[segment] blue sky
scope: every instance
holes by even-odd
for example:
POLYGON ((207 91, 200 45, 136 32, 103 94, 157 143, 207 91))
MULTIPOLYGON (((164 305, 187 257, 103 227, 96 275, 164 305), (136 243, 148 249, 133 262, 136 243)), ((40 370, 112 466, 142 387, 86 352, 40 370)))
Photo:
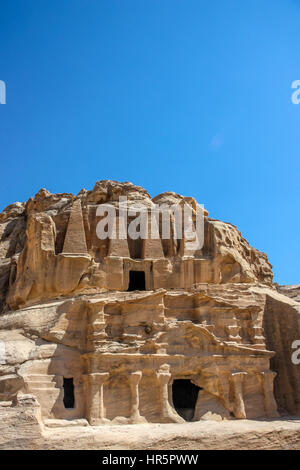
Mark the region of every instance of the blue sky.
POLYGON ((274 280, 282 284, 299 283, 299 179, 300 105, 291 104, 292 82, 300 78, 300 0, 217 0, 213 1, 193 0, 11 0, 1 3, 0 28, 0 79, 5 81, 7 89, 7 105, 0 105, 0 147, 1 171, 0 210, 12 202, 26 200, 42 187, 54 192, 78 192, 83 187, 91 189, 97 179, 113 179, 132 182, 145 187, 152 196, 168 190, 194 197, 208 209, 211 217, 234 223, 253 246, 267 253, 274 268, 274 280))

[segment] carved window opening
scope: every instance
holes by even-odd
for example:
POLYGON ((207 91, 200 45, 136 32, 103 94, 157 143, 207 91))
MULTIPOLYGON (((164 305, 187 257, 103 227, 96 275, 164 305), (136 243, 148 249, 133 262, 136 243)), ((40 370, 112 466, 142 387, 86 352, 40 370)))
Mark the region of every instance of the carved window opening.
POLYGON ((139 291, 146 290, 145 272, 143 271, 129 271, 129 284, 128 291, 132 291, 139 290, 139 291))
POLYGON ((173 381, 172 388, 173 405, 177 412, 181 417, 187 421, 192 421, 194 416, 195 408, 198 396, 198 393, 201 388, 193 384, 190 380, 182 379, 177 379, 173 381))
POLYGON ((64 396, 63 402, 65 408, 74 408, 75 401, 74 394, 74 387, 73 378, 65 378, 64 376, 63 380, 64 396))

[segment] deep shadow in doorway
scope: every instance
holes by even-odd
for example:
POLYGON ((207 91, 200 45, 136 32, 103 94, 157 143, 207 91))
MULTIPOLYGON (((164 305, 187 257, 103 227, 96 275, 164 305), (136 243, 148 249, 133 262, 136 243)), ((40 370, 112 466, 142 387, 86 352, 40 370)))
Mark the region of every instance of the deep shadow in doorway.
POLYGON ((131 270, 130 272, 129 270, 129 284, 128 291, 133 291, 138 290, 143 291, 141 290, 146 290, 145 272, 141 271, 135 271, 131 270))
POLYGON ((192 421, 194 416, 195 408, 198 396, 198 393, 201 388, 193 384, 190 380, 186 379, 177 379, 173 381, 172 387, 172 391, 173 403, 175 409, 180 416, 187 421, 192 421))

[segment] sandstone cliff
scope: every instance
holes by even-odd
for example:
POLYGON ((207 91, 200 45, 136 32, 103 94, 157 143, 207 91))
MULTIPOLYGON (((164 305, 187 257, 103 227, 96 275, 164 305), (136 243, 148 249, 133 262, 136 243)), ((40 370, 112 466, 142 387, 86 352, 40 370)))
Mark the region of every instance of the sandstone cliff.
MULTIPOLYGON (((82 190, 77 197, 71 194, 51 194, 43 189, 25 203, 16 203, 9 206, 0 214, 0 232, 1 236, 0 251, 0 298, 2 311, 19 308, 33 302, 55 298, 59 296, 94 289, 110 289, 112 285, 107 278, 109 274, 103 262, 110 249, 106 240, 97 240, 96 231, 97 218, 95 214, 97 205, 109 202, 115 204, 120 196, 127 196, 128 204, 142 202, 150 207, 154 203, 173 204, 184 198, 173 193, 165 193, 156 197, 152 200, 145 190, 130 183, 120 183, 109 181, 99 181, 91 191, 82 190), (74 226, 73 239, 77 244, 72 247, 75 256, 71 256, 70 247, 63 247, 71 212, 74 226)), ((272 270, 266 255, 251 247, 233 225, 212 219, 205 216, 205 240, 203 248, 195 257, 194 282, 222 283, 233 282, 272 284, 272 270)), ((169 276, 179 255, 180 247, 176 240, 162 240, 163 255, 170 261, 163 267, 169 279, 164 282, 162 273, 158 285, 169 288, 182 286, 178 275, 169 276)), ((129 250, 133 251, 134 247, 129 246, 129 250)))
POLYGON ((188 420, 276 417, 280 413, 300 414, 300 366, 291 361, 292 343, 300 338, 300 312, 297 289, 272 284, 272 269, 266 255, 253 248, 233 225, 212 219, 204 210, 204 245, 191 253, 187 248, 186 240, 176 238, 171 216, 170 238, 162 238, 160 225, 159 236, 156 240, 100 239, 97 235, 97 208, 105 202, 117 207, 121 196, 126 196, 126 209, 141 203, 149 210, 156 204, 172 205, 186 203, 195 209, 196 200, 168 192, 151 199, 146 190, 130 183, 98 181, 92 191, 81 190, 77 196, 70 194, 52 194, 43 189, 25 203, 16 203, 7 207, 0 215, 0 407, 23 407, 30 405, 35 420, 40 423, 58 419, 87 419, 90 425, 111 423, 172 422, 178 423, 188 420))

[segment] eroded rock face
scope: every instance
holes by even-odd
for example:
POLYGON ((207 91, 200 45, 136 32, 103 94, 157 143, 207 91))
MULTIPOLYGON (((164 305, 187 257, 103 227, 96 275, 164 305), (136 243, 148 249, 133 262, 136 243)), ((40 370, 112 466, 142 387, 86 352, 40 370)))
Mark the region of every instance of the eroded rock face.
POLYGON ((0 216, 0 403, 22 403, 22 396, 33 396, 39 405, 42 419, 87 419, 91 425, 104 423, 179 422, 186 420, 248 418, 277 416, 278 410, 299 413, 299 367, 291 362, 291 345, 299 333, 299 303, 277 292, 272 282, 272 270, 266 255, 251 247, 234 225, 211 219, 204 210, 204 246, 192 252, 188 250, 186 240, 175 238, 174 223, 170 215, 170 238, 162 238, 161 225, 156 226, 160 235, 155 239, 100 239, 97 235, 97 207, 108 202, 117 209, 120 197, 126 197, 126 209, 141 203, 149 210, 156 204, 163 204, 167 207, 180 203, 187 203, 195 210, 196 200, 168 192, 151 199, 146 190, 130 183, 98 181, 92 191, 82 190, 76 197, 71 194, 52 194, 43 189, 26 203, 11 204, 0 216), (272 382, 275 377, 275 399, 272 382))
POLYGON ((282 285, 275 284, 275 286, 279 293, 280 293, 298 302, 300 302, 300 285, 282 285))
POLYGON ((250 246, 237 229, 230 224, 210 219, 205 211, 205 239, 203 248, 192 256, 192 261, 183 258, 191 254, 185 252, 184 242, 172 238, 159 240, 151 245, 143 240, 111 241, 98 239, 96 232, 96 226, 99 220, 96 214, 98 205, 108 203, 116 205, 121 197, 126 197, 128 207, 141 202, 150 209, 154 204, 165 204, 170 206, 181 201, 187 202, 193 205, 194 200, 171 193, 165 193, 155 197, 153 201, 145 190, 130 183, 120 183, 108 181, 99 181, 91 192, 82 190, 77 197, 69 194, 52 195, 44 189, 40 190, 35 197, 24 204, 17 203, 6 208, 0 216, 0 232, 2 236, 0 246, 0 278, 2 310, 15 309, 25 306, 37 301, 46 300, 68 294, 74 294, 93 290, 127 290, 128 284, 127 274, 130 269, 131 260, 124 268, 124 260, 143 259, 145 272, 150 269, 149 259, 153 268, 153 276, 146 275, 147 289, 160 288, 190 288, 196 283, 261 282, 270 286, 272 282, 272 269, 265 255, 250 246))

